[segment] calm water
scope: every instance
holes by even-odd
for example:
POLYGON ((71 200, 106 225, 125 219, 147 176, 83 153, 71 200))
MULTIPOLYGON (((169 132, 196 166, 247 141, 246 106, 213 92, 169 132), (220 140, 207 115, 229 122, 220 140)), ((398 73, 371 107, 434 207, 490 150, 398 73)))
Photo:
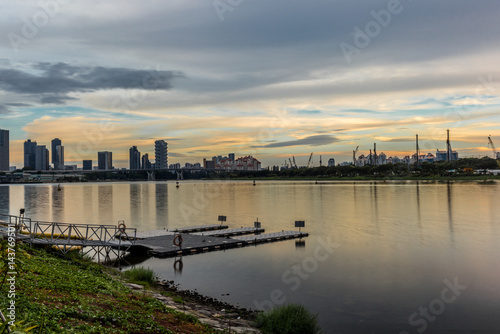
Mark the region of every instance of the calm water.
POLYGON ((62 191, 57 191, 57 185, 20 185, 0 186, 0 213, 16 214, 21 207, 25 207, 27 216, 39 220, 85 223, 115 224, 125 219, 127 226, 145 230, 215 223, 218 215, 227 215, 229 227, 252 226, 257 217, 267 232, 293 229, 294 220, 305 220, 308 236, 303 244, 289 241, 184 257, 182 271, 174 270, 174 259, 142 259, 139 265, 152 268, 164 279, 173 279, 183 287, 245 307, 265 307, 286 302, 302 303, 317 314, 326 333, 500 333, 500 184, 460 183, 369 183, 259 182, 255 187, 249 182, 184 182, 178 190, 172 182, 62 184, 62 191))

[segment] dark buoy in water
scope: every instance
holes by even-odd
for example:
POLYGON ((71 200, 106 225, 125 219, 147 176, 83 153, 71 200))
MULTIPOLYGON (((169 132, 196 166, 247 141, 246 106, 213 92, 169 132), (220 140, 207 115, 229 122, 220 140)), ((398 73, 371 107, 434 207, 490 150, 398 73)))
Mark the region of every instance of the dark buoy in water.
POLYGON ((178 181, 176 181, 176 188, 179 188, 180 186, 178 181))
POLYGON ((255 186, 256 185, 256 181, 254 180, 253 182, 253 186, 255 186))
POLYGON ((58 186, 57 190, 60 191, 63 189, 61 187, 59 183, 58 186))

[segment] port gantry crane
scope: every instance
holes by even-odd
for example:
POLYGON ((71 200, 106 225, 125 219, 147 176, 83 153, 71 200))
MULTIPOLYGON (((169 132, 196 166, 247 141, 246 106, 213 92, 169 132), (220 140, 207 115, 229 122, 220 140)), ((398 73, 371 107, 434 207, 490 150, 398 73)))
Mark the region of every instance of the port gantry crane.
POLYGON ((311 153, 309 157, 308 163, 307 164, 307 168, 309 168, 312 160, 313 153, 311 153))
POLYGON ((492 148, 494 157, 493 157, 497 162, 497 163, 500 168, 500 160, 498 156, 499 156, 498 152, 497 152, 490 135, 489 137, 488 135, 488 146, 492 148))
POLYGON ((491 147, 493 151, 493 156, 494 154, 493 158, 495 159, 497 158, 497 154, 496 149, 491 138, 491 134, 489 137, 488 135, 488 147, 491 147))
POLYGON ((358 145, 354 151, 353 149, 353 165, 356 166, 356 154, 358 151, 359 147, 358 145))

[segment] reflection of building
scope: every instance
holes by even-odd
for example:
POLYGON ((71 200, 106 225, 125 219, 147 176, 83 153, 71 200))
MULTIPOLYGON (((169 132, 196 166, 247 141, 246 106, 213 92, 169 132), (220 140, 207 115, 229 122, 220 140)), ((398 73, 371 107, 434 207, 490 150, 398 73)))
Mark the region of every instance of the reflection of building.
POLYGON ((140 153, 137 148, 137 146, 132 146, 129 150, 129 169, 132 170, 136 170, 140 169, 141 165, 141 157, 140 153))
POLYGON ((113 169, 112 162, 112 152, 104 151, 102 152, 98 152, 98 169, 101 170, 109 170, 113 169))
POLYGON ((83 170, 92 170, 92 160, 83 160, 83 170))
POLYGON ((155 169, 167 169, 168 167, 168 145, 166 141, 164 140, 159 140, 155 141, 155 169))
POLYGON ((0 171, 9 171, 10 164, 9 157, 9 130, 4 130, 0 129, 0 171))
POLYGON ((334 158, 330 158, 328 161, 328 167, 334 167, 335 165, 335 160, 334 158))
POLYGON ((37 145, 36 141, 32 142, 30 138, 24 142, 24 167, 33 169, 34 171, 36 168, 35 163, 36 159, 35 152, 37 145))

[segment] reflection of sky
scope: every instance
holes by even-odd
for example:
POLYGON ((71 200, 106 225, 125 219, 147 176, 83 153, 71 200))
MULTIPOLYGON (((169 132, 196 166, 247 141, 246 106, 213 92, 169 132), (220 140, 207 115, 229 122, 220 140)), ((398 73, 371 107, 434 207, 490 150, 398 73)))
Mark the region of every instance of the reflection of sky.
POLYGON ((8 37, 0 45, 0 124, 11 131, 11 165, 23 164, 22 143, 27 137, 47 146, 54 137, 62 138, 68 163, 81 164, 82 159, 95 159, 97 151, 112 150, 116 167, 127 167, 128 148, 136 144, 140 151, 152 155, 154 139, 165 138, 170 142, 171 162, 201 162, 202 158, 232 152, 241 155, 254 154, 266 165, 283 164, 284 158, 295 154, 305 166, 310 151, 323 158, 335 157, 338 162, 349 160, 353 149, 359 145, 361 153, 367 153, 375 140, 388 156, 409 154, 414 146, 406 141, 418 133, 424 142, 421 147, 430 152, 445 148, 445 129, 452 128, 452 145, 463 156, 489 154, 486 138, 491 134, 500 143, 499 92, 497 59, 499 42, 498 23, 499 2, 491 0, 476 2, 444 0, 438 2, 402 2, 400 11, 361 49, 355 46, 355 28, 363 29, 387 8, 388 1, 367 1, 363 2, 278 0, 271 3, 261 1, 241 2, 226 12, 222 21, 212 2, 148 2, 147 6, 134 1, 110 0, 103 3, 95 2, 88 8, 77 2, 61 4, 56 13, 31 39, 22 38, 24 22, 43 10, 39 5, 28 2, 3 3, 0 12, 0 30, 15 34, 23 41, 16 51, 8 37), (329 135, 339 140, 319 143, 303 140, 316 135, 329 135), (342 42, 357 48, 349 62, 342 50, 342 42), (153 73, 153 85, 146 80, 153 73), (72 45, 63 50, 60 45, 72 45))
POLYGON ((234 182, 212 181, 208 182, 182 182, 178 189, 173 182, 63 184, 64 202, 59 201, 54 185, 33 185, 0 187, 1 194, 9 187, 12 213, 26 200, 27 216, 42 220, 51 220, 61 215, 73 223, 88 222, 108 224, 124 219, 127 226, 145 230, 215 223, 218 215, 226 215, 229 227, 250 226, 258 218, 267 232, 294 229, 294 220, 305 220, 309 237, 305 238, 305 247, 297 249, 294 241, 288 241, 184 257, 182 274, 174 271, 174 259, 148 259, 138 265, 153 268, 164 279, 174 279, 184 287, 247 307, 271 298, 272 290, 282 290, 287 301, 302 303, 314 312, 320 312, 320 322, 327 328, 352 329, 355 324, 361 334, 369 328, 379 332, 410 330, 407 319, 411 314, 440 296, 445 279, 469 286, 454 304, 446 305, 446 311, 428 329, 428 333, 438 333, 444 329, 478 329, 490 327, 500 331, 500 322, 490 315, 500 312, 499 260, 500 230, 496 224, 499 220, 499 184, 419 182, 418 186, 413 182, 361 183, 265 182, 234 182), (294 274, 287 271, 294 265, 302 266, 313 259, 318 248, 328 238, 339 246, 300 282, 298 288, 294 290, 294 274), (65 209, 63 213, 54 209, 59 205, 65 209))

